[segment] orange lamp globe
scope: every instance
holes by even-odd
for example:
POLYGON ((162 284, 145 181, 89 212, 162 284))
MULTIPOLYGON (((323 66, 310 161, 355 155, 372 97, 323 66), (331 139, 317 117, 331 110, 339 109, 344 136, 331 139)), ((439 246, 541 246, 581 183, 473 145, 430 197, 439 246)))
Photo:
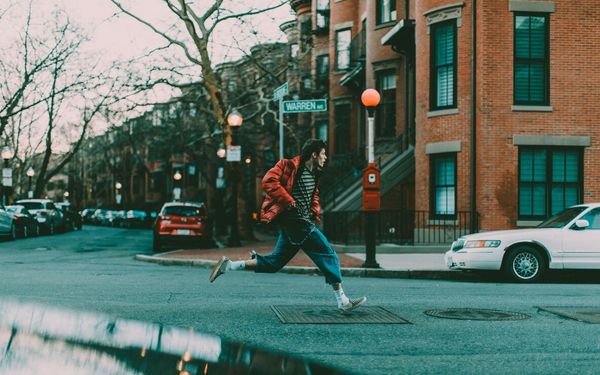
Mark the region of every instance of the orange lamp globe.
POLYGON ((243 121, 243 118, 241 114, 235 110, 234 109, 227 117, 227 121, 229 126, 234 127, 241 126, 243 121))
POLYGON ((375 107, 379 105, 381 97, 377 90, 373 89, 367 89, 362 93, 361 98, 361 100, 362 104, 366 107, 375 107))

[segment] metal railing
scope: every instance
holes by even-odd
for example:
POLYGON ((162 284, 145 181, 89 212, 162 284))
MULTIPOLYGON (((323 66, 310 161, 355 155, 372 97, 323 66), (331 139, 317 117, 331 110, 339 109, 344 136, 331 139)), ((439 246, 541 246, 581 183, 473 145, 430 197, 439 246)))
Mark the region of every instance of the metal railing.
POLYGON ((351 39, 350 50, 350 59, 352 62, 363 61, 366 56, 366 45, 364 42, 364 37, 363 33, 358 33, 351 39))
MULTIPOLYGON (((367 165, 363 155, 355 155, 355 162, 352 164, 352 155, 347 154, 345 155, 334 155, 332 163, 324 172, 323 177, 320 183, 321 199, 322 204, 335 206, 338 201, 342 198, 346 190, 358 181, 362 180, 362 169, 367 165)), ((382 169, 393 160, 394 155, 399 155, 406 151, 410 145, 414 145, 414 141, 408 133, 401 134, 392 141, 387 141, 385 145, 379 145, 375 152, 380 156, 377 159, 378 168, 382 169), (388 154, 382 161, 380 153, 388 154)))
MULTIPOLYGON (((430 211, 398 210, 383 210, 375 213, 376 227, 376 240, 377 244, 388 243, 403 245, 422 244, 448 244, 464 235, 477 232, 479 227, 479 214, 466 211, 461 211, 451 218, 436 218, 430 211)), ((324 212, 323 217, 323 224, 324 232, 330 242, 348 245, 353 244, 365 244, 365 221, 366 217, 364 211, 339 211, 337 212, 324 212)))

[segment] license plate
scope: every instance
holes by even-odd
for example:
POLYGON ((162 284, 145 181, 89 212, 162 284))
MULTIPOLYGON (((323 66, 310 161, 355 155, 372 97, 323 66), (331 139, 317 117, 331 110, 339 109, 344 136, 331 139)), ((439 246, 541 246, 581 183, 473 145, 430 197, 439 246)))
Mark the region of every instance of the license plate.
POLYGON ((188 229, 179 229, 175 232, 179 235, 188 235, 190 234, 190 230, 188 229))

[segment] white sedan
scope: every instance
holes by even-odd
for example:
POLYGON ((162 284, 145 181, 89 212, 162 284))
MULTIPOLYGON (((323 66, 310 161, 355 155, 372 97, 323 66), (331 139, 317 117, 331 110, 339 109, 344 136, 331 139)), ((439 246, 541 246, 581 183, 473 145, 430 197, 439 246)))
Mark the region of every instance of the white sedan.
POLYGON ((520 282, 532 282, 540 279, 546 269, 600 269, 600 203, 573 205, 534 228, 484 232, 463 236, 453 243, 451 249, 445 255, 446 264, 451 269, 503 270, 513 279, 520 282))

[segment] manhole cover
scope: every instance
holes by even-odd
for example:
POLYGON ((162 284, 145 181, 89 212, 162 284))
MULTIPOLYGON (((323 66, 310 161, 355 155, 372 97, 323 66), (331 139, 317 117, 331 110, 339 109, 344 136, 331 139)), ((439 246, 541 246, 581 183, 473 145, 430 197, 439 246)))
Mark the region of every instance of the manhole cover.
POLYGON ((423 312, 427 315, 439 318, 463 320, 479 320, 488 321, 511 320, 523 320, 531 318, 525 314, 505 311, 486 309, 462 308, 451 308, 453 309, 435 310, 430 310, 423 312))
POLYGON ((559 307, 537 307, 541 310, 545 311, 564 317, 572 319, 583 322, 595 324, 600 324, 600 307, 581 307, 583 306, 573 307, 561 306, 559 307))
POLYGON ((363 306, 347 314, 342 314, 336 309, 329 306, 290 305, 286 306, 270 306, 282 323, 289 324, 351 324, 355 323, 364 324, 406 324, 411 323, 395 314, 379 306, 363 306))

